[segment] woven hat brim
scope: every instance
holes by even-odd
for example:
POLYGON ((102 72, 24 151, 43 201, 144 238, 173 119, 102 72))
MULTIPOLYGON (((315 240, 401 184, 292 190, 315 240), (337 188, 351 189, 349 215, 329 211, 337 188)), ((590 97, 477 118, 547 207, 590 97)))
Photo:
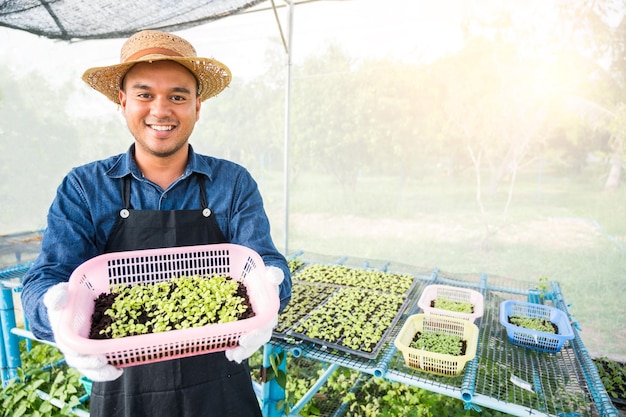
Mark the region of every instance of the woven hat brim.
POLYGON ((119 92, 122 80, 131 67, 138 63, 147 63, 166 60, 176 62, 187 68, 196 78, 198 82, 198 94, 203 101, 220 93, 231 83, 232 75, 228 67, 222 63, 216 60, 208 58, 192 57, 175 57, 163 55, 156 55, 152 57, 142 57, 142 59, 104 67, 96 67, 86 70, 82 77, 87 84, 104 95, 110 100, 119 105, 119 92))

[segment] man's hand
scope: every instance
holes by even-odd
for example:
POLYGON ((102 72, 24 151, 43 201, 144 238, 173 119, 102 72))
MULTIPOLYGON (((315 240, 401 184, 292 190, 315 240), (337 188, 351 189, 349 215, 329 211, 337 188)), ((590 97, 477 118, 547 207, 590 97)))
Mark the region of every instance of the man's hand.
MULTIPOLYGON (((263 327, 244 334, 240 337, 238 346, 225 352, 226 357, 230 360, 239 363, 248 358, 264 345, 270 341, 274 328, 277 324, 278 317, 278 313, 268 324, 263 327)), ((278 294, 278 287, 284 278, 284 273, 280 268, 269 266, 266 270, 264 278, 273 284, 278 294)))
POLYGON ((123 370, 116 368, 108 363, 105 355, 86 355, 77 353, 66 347, 58 341, 57 334, 59 324, 61 316, 61 312, 67 301, 69 283, 65 282, 54 285, 46 292, 43 300, 48 312, 49 321, 55 338, 55 342, 58 348, 63 354, 68 365, 75 368, 85 376, 93 381, 109 381, 114 380, 122 375, 123 370))

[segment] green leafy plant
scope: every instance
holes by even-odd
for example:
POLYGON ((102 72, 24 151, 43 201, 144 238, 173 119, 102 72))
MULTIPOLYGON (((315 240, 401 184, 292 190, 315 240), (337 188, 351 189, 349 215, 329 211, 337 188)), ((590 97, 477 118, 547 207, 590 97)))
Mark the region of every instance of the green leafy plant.
POLYGON ((81 404, 80 398, 86 394, 80 380, 80 374, 74 369, 68 367, 61 362, 62 356, 56 348, 46 344, 34 342, 31 350, 23 354, 23 366, 18 371, 18 377, 10 381, 3 390, 2 394, 0 414, 1 417, 20 417, 24 416, 41 417, 56 417, 72 415, 71 410, 77 407, 87 411, 87 407, 81 404), (51 397, 65 404, 62 408, 58 408, 49 401, 43 399, 40 393, 46 393, 51 397))
POLYGON ((599 375, 608 395, 615 399, 626 400, 626 365, 620 362, 612 361, 606 357, 604 357, 593 360, 598 370, 599 375))
POLYGON ((450 300, 443 298, 438 298, 433 301, 433 306, 434 308, 457 312, 470 314, 474 312, 474 307, 472 303, 468 302, 463 302, 450 300))
POLYGON ((281 314, 276 331, 331 344, 336 348, 371 353, 376 349, 384 334, 391 325, 413 284, 414 276, 371 270, 367 270, 339 265, 309 264, 299 270, 294 276, 294 283, 291 303, 281 314))
POLYGON ((537 318, 532 318, 519 315, 512 315, 508 317, 510 323, 516 326, 547 333, 556 334, 557 332, 553 323, 548 320, 537 318))
MULTIPOLYGON (((335 411, 343 402, 346 411, 344 415, 348 417, 438 417, 442 416, 477 417, 504 417, 508 414, 484 408, 480 412, 475 410, 465 410, 463 402, 460 400, 408 385, 375 377, 347 368, 338 368, 317 393, 299 411, 298 415, 305 417, 312 417, 332 414, 329 410, 335 411)), ((286 397, 285 401, 278 404, 278 409, 282 409, 287 413, 309 390, 321 375, 326 371, 328 364, 304 357, 286 356, 288 373, 285 381, 286 397)), ((258 351, 248 360, 252 369, 258 369, 262 362, 262 354, 258 351)), ((257 372, 252 372, 253 379, 259 380, 257 372)), ((271 375, 268 369, 268 380, 271 375)), ((281 355, 277 360, 283 360, 281 355)))
POLYGON ((417 332, 413 340, 409 346, 415 349, 424 350, 433 353, 435 353, 458 356, 462 355, 463 351, 463 341, 460 337, 453 335, 437 332, 432 332, 426 331, 424 332, 417 332))
POLYGON ((245 295, 245 289, 241 283, 226 276, 205 277, 197 275, 191 277, 183 276, 155 284, 128 286, 122 285, 114 287, 110 294, 102 294, 96 301, 96 306, 92 321, 91 338, 119 338, 129 336, 202 326, 210 324, 231 322, 244 318, 251 309, 245 295), (105 307, 104 315, 99 311, 105 307))
POLYGON ((550 285, 550 281, 548 277, 544 276, 540 277, 538 281, 539 281, 538 288, 542 297, 544 297, 548 294, 548 290, 550 285))
POLYGON ((292 287, 291 302, 287 307, 280 315, 280 319, 275 329, 276 332, 283 333, 293 326, 310 312, 313 306, 321 303, 331 294, 335 291, 335 288, 328 286, 322 286, 309 283, 300 282, 292 287))
POLYGON ((288 260, 288 266, 291 273, 293 273, 297 271, 298 269, 304 265, 304 262, 296 258, 293 258, 288 260))

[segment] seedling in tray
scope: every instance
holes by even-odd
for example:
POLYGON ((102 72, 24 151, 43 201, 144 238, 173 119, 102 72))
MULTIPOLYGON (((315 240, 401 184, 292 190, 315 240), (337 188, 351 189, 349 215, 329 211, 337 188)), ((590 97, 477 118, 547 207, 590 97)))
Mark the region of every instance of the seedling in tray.
POLYGON ((95 339, 118 338, 136 335, 184 329, 219 323, 227 323, 250 317, 253 313, 243 284, 226 276, 207 277, 196 275, 174 278, 169 281, 131 286, 118 285, 109 293, 102 293, 95 302, 90 338, 95 339))
POLYGON ((519 315, 512 315, 508 317, 510 323, 516 326, 536 331, 554 334, 558 334, 558 326, 548 320, 538 318, 534 318, 526 317, 519 315))
POLYGON ((455 335, 444 334, 446 333, 423 331, 425 332, 417 332, 410 345, 411 348, 447 355, 459 356, 465 353, 467 343, 468 342, 455 335))
POLYGON ((425 287, 418 301, 418 306, 427 314, 434 314, 465 319, 473 323, 477 319, 483 316, 484 304, 482 293, 470 289, 438 284, 432 284, 425 287))
POLYGON ((475 358, 478 339, 478 327, 474 324, 465 319, 459 318, 425 314, 416 314, 408 317, 394 341, 395 346, 402 352, 406 365, 411 368, 431 373, 448 376, 459 375, 463 370, 467 362, 475 358))
POLYGON ((505 300, 500 305, 500 322, 505 328, 510 342, 517 346, 529 348, 544 352, 555 353, 559 351, 567 340, 574 338, 574 334, 569 319, 564 311, 545 305, 514 300, 505 300))
POLYGON ((461 302, 457 301, 449 300, 445 298, 438 298, 431 301, 431 307, 439 309, 451 311, 455 312, 464 313, 470 314, 474 312, 474 305, 469 302, 461 302))

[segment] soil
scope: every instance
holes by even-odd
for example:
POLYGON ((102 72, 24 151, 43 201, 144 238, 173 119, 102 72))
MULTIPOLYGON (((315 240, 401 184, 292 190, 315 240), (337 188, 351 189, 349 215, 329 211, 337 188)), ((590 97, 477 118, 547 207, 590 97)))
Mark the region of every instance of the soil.
MULTIPOLYGON (((92 315, 92 319, 89 337, 91 339, 110 339, 111 335, 101 334, 100 332, 110 327, 114 320, 108 315, 103 313, 112 306, 118 294, 116 293, 101 293, 95 301, 94 310, 92 315)), ((245 287, 240 281, 237 291, 235 295, 244 298, 244 303, 247 307, 245 312, 238 317, 239 321, 254 316, 254 313, 245 287)), ((135 321, 139 324, 145 324, 150 318, 147 310, 143 310, 135 321)))

